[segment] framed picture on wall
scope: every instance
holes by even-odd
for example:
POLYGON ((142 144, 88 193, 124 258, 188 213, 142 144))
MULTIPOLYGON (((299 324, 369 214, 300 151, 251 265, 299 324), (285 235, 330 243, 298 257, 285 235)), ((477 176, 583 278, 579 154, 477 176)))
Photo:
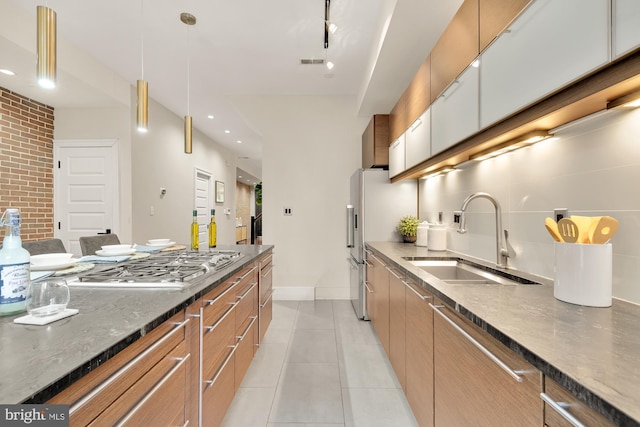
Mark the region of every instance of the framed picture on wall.
POLYGON ((224 182, 219 181, 215 181, 215 199, 216 203, 224 203, 225 199, 225 195, 224 182))

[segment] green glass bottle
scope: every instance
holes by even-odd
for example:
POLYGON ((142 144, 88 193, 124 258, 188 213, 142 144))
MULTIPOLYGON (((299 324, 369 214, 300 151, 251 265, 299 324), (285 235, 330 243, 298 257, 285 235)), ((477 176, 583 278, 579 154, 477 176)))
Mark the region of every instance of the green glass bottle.
POLYGON ((191 250, 194 251, 198 251, 199 249, 199 226, 197 220, 197 210, 193 210, 193 220, 191 226, 191 250))
POLYGON ((215 248, 217 243, 217 226, 215 220, 215 209, 211 209, 211 219, 209 225, 208 235, 209 239, 209 248, 215 248))

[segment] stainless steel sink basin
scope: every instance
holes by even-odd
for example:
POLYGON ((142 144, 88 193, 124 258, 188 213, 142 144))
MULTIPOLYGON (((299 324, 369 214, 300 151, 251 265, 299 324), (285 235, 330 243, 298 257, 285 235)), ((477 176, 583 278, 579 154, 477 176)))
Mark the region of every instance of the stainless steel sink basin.
POLYGON ((507 285, 530 284, 537 284, 528 280, 521 281, 508 278, 493 273, 456 260, 425 260, 406 258, 408 262, 424 270, 438 279, 451 284, 494 284, 507 285))

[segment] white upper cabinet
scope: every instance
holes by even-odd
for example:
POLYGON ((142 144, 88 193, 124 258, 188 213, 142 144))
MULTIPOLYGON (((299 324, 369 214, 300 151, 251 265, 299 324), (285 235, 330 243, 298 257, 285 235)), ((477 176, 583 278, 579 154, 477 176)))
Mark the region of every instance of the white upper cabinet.
POLYGON ((389 178, 393 177, 401 172, 405 171, 405 134, 403 134, 391 144, 389 148, 389 178))
POLYGON ((431 141, 431 155, 435 155, 448 148, 479 130, 479 69, 477 63, 468 67, 431 105, 431 126, 432 130, 431 141))
POLYGON ((405 133, 405 166, 407 169, 429 158, 430 154, 431 124, 430 109, 427 109, 409 128, 405 133))
POLYGON ((614 57, 617 57, 631 50, 640 46, 640 0, 613 0, 613 39, 612 37, 614 57))
MULTIPOLYGON (((526 106, 609 61, 610 56, 609 43, 610 20, 609 0, 536 0, 482 53, 482 69, 480 81, 480 126, 485 127, 526 106)), ((638 0, 628 0, 624 3, 634 3, 638 0)))

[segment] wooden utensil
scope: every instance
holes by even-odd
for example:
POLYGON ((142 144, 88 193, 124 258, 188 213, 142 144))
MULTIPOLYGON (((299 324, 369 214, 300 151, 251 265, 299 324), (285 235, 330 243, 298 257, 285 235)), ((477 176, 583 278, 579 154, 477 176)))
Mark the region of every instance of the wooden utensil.
POLYGON ((552 218, 548 217, 545 220, 545 226, 548 231, 554 240, 558 242, 563 242, 562 236, 560 234, 558 229, 558 225, 552 218))
POLYGON ((558 228, 559 232, 564 242, 571 243, 576 243, 579 237, 580 232, 576 223, 571 220, 567 218, 562 218, 558 223, 558 228))
POLYGON ((599 217, 599 220, 593 223, 589 231, 589 239, 591 243, 598 244, 603 244, 609 241, 611 238, 617 231, 619 224, 617 220, 609 216, 599 217))
POLYGON ((574 216, 570 216, 570 220, 574 222, 578 226, 579 234, 576 243, 582 243, 586 244, 591 243, 589 236, 589 231, 591 230, 593 223, 599 221, 600 217, 574 216))

